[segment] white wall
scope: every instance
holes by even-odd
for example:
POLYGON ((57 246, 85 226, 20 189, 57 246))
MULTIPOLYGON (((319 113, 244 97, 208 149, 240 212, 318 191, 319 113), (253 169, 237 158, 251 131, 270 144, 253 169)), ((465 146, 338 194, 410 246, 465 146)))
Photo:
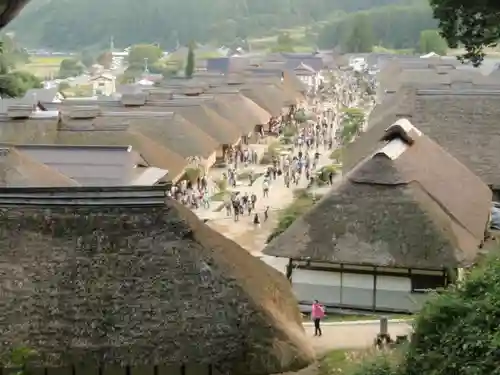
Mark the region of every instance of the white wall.
POLYGON ((372 310, 374 303, 379 310, 409 311, 418 311, 427 297, 426 294, 411 293, 411 279, 403 275, 399 277, 393 276, 377 275, 376 280, 374 275, 354 273, 330 271, 323 271, 299 269, 294 269, 292 275, 292 285, 298 301, 311 302, 316 299, 326 304, 354 307, 372 310), (375 283, 377 288, 375 294, 374 290, 375 283))

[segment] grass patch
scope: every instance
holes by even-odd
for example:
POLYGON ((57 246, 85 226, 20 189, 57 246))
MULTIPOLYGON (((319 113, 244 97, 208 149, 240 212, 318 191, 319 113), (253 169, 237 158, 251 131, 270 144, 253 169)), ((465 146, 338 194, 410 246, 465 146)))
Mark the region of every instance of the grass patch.
POLYGON ((301 216, 311 208, 321 197, 320 195, 313 195, 308 192, 307 189, 298 189, 294 191, 294 201, 280 213, 277 226, 269 236, 266 242, 269 243, 273 239, 278 236, 286 230, 295 220, 301 216))
POLYGON ((273 157, 277 157, 279 156, 282 149, 282 145, 281 145, 280 141, 275 141, 270 144, 262 157, 260 161, 260 164, 266 165, 267 164, 271 164, 272 162, 273 157))
POLYGON ((16 67, 16 70, 21 70, 29 72, 39 77, 46 78, 44 77, 54 76, 58 74, 61 61, 68 58, 71 58, 71 56, 30 56, 30 60, 29 63, 16 67))
POLYGON ((218 202, 222 202, 224 201, 231 196, 231 193, 227 191, 220 191, 211 196, 211 201, 218 202))
POLYGON ((258 178, 264 175, 262 172, 258 173, 250 171, 243 171, 237 175, 237 179, 240 181, 248 181, 249 183, 249 178, 251 174, 253 176, 252 185, 253 185, 258 178))
POLYGON ((326 355, 320 360, 319 364, 319 368, 318 375, 322 375, 343 374, 348 368, 352 367, 351 358, 353 350, 333 350, 326 355))
POLYGON ((387 375, 396 374, 398 366, 401 361, 401 350, 396 349, 384 350, 378 350, 374 348, 366 349, 334 350, 327 353, 324 357, 319 360, 318 375, 357 375, 361 374, 380 375, 387 375))
POLYGON ((30 59, 30 64, 49 65, 55 65, 59 66, 60 64, 64 59, 73 58, 72 56, 31 56, 30 59))

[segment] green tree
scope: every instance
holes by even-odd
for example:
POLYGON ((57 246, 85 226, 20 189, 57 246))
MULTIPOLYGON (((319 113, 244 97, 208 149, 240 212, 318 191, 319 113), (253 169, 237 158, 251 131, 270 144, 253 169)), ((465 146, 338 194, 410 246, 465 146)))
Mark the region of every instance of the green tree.
POLYGON ((83 51, 82 51, 80 60, 83 65, 87 68, 89 68, 95 63, 95 59, 93 55, 93 54, 86 50, 85 50, 83 51))
POLYGON ((359 53, 363 53, 372 52, 374 44, 374 38, 372 25, 370 20, 368 16, 361 14, 354 18, 353 22, 352 27, 343 44, 343 48, 346 52, 359 53))
POLYGON ((340 133, 342 144, 344 145, 353 141, 356 136, 360 133, 365 122, 365 115, 362 109, 356 108, 345 108, 343 111, 343 117, 341 125, 341 133, 340 133))
POLYGON ((485 56, 484 47, 496 47, 500 38, 500 2, 493 0, 474 1, 458 0, 430 0, 430 4, 435 18, 439 21, 439 27, 441 34, 447 42, 450 48, 457 48, 462 45, 465 49, 466 53, 459 57, 463 61, 470 60, 474 66, 479 66, 482 62, 485 56))
POLYGON ((0 97, 22 97, 29 88, 38 88, 42 87, 41 81, 31 73, 20 71, 12 72, 11 67, 7 62, 7 60, 3 58, 6 53, 3 49, 3 43, 0 41, 0 97))
POLYGON ((281 32, 278 36, 276 42, 276 43, 271 49, 272 52, 294 52, 294 48, 295 42, 294 40, 288 32, 281 32))
POLYGON ((106 69, 110 69, 111 68, 113 56, 111 52, 109 51, 104 51, 98 56, 97 60, 96 60, 98 64, 102 66, 106 69))
POLYGON ((129 65, 144 66, 146 60, 148 65, 152 65, 154 64, 163 57, 163 52, 158 46, 151 44, 139 44, 131 47, 128 57, 128 61, 129 65))
POLYGON ((447 51, 447 44, 445 40, 440 36, 438 30, 423 30, 420 35, 419 51, 424 54, 434 52, 440 55, 446 55, 447 51))
POLYGON ((324 25, 319 32, 317 42, 320 48, 330 49, 336 46, 343 46, 351 33, 356 17, 360 15, 367 17, 370 22, 374 40, 378 46, 382 46, 391 49, 413 49, 418 48, 419 44, 420 34, 422 30, 433 29, 437 29, 437 23, 432 16, 432 11, 426 2, 417 1, 414 5, 389 5, 362 12, 340 15, 324 25))
POLYGON ((498 329, 500 322, 500 259, 494 258, 474 270, 464 281, 442 293, 424 306, 415 323, 415 329, 406 358, 406 375, 427 374, 454 375, 458 373, 468 373, 472 363, 473 369, 470 374, 485 375, 498 373, 498 355, 500 348, 500 333, 498 329))
POLYGON ((77 59, 69 58, 70 59, 65 59, 61 61, 59 70, 58 77, 63 79, 65 78, 72 77, 80 75, 84 72, 84 68, 82 64, 77 59))
POLYGON ((192 78, 195 68, 195 58, 194 47, 194 43, 191 43, 189 46, 185 68, 185 77, 190 78, 192 78))

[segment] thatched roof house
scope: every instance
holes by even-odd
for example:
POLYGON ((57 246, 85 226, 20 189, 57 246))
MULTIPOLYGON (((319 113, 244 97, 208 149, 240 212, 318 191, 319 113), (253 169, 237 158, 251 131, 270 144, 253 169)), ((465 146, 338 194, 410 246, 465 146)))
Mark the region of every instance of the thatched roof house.
POLYGON ((287 281, 282 275, 198 220, 189 210, 166 198, 164 190, 152 188, 60 188, 56 189, 0 189, 0 241, 4 244, 0 259, 0 310, 1 360, 4 364, 12 348, 28 348, 36 353, 28 364, 39 368, 68 366, 78 373, 84 368, 131 366, 126 373, 169 373, 166 368, 180 373, 265 374, 296 370, 313 361, 313 352, 303 331, 301 317, 287 281))
POLYGON ((344 263, 431 269, 457 266, 472 263, 483 240, 488 221, 491 192, 482 181, 440 146, 411 125, 407 120, 402 119, 387 129, 381 141, 387 143, 374 154, 363 161, 348 174, 340 187, 327 196, 312 210, 294 223, 288 231, 270 244, 264 253, 271 255, 339 262, 344 263))
MULTIPOLYGON (((370 290, 364 297, 357 297, 349 302, 327 301, 333 304, 377 309, 412 310, 408 303, 408 295, 423 289, 445 286, 451 278, 447 270, 458 269, 473 264, 483 243, 488 225, 492 191, 479 178, 432 140, 423 134, 403 118, 388 128, 381 139, 383 145, 346 175, 341 185, 326 196, 310 211, 294 222, 288 230, 269 244, 263 253, 295 260, 307 270, 314 266, 334 272, 336 267, 321 264, 342 265, 342 271, 354 280, 360 266, 364 272, 364 279, 350 282, 348 286, 370 290), (409 285, 399 300, 386 293, 397 285, 393 277, 401 277, 398 282, 409 285), (378 287, 387 289, 375 300, 373 296, 378 287)), ((353 295, 341 286, 345 299, 353 295)), ((317 293, 308 290, 310 299, 317 293)), ((299 291, 306 291, 302 285, 299 291)))
MULTIPOLYGON (((395 106, 392 111, 392 115, 402 114, 410 118, 420 129, 463 163, 495 190, 500 189, 500 173, 498 167, 500 143, 500 136, 497 125, 497 119, 500 114, 500 108, 498 102, 500 91, 490 88, 474 88, 468 89, 417 89, 409 96, 407 101, 395 106)), ((349 146, 346 149, 343 155, 343 167, 346 172, 378 147, 378 141, 382 137, 387 126, 384 122, 378 121, 349 146)))
POLYGON ((167 170, 169 172, 168 177, 171 181, 177 181, 182 175, 188 163, 185 158, 170 149, 166 145, 161 143, 161 139, 152 139, 146 133, 147 127, 138 129, 122 118, 117 118, 112 115, 99 117, 100 113, 99 108, 83 107, 68 108, 60 115, 56 114, 42 118, 0 118, 0 143, 32 145, 64 145, 87 146, 132 146, 152 166, 167 170))

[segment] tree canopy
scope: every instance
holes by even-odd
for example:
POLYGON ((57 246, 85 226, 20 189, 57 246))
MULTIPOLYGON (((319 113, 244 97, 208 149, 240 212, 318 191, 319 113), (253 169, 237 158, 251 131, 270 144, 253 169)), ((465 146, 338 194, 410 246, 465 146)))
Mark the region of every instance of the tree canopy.
POLYGON ((294 46, 295 42, 294 40, 289 33, 285 32, 281 32, 278 36, 276 41, 276 45, 272 47, 272 52, 294 52, 294 46))
POLYGON ((299 25, 308 25, 329 18, 333 12, 352 12, 389 4, 405 4, 411 1, 426 1, 424 0, 233 0, 180 0, 107 0, 104 7, 101 0, 73 1, 61 1, 31 0, 30 4, 9 27, 24 45, 32 47, 44 47, 67 51, 88 49, 103 50, 109 46, 110 38, 114 36, 114 43, 117 48, 124 48, 130 45, 148 42, 159 43, 162 49, 173 49, 177 44, 186 45, 192 40, 204 43, 214 40, 227 45, 237 38, 242 39, 272 35, 274 30, 295 28, 299 25))
POLYGON ((434 52, 442 56, 446 55, 448 47, 446 42, 439 34, 438 30, 423 30, 420 35, 419 51, 424 54, 434 52))
POLYGON ((484 0, 480 1, 464 0, 430 0, 431 5, 434 17, 439 21, 439 28, 443 37, 451 48, 464 47, 465 52, 460 58, 464 61, 470 60, 474 66, 480 65, 485 56, 484 48, 497 46, 500 36, 500 2, 496 0, 484 0))
POLYGON ((80 62, 79 60, 70 58, 69 59, 65 59, 61 61, 59 70, 58 77, 64 79, 70 77, 78 76, 84 72, 84 67, 80 62))
POLYGON ((424 2, 419 1, 411 5, 390 5, 369 10, 348 14, 340 15, 324 25, 318 36, 318 45, 322 48, 332 48, 339 45, 347 52, 354 52, 361 45, 375 44, 390 49, 418 49, 422 30, 436 29, 438 23, 432 17, 432 9, 424 2), (358 30, 353 35, 353 29, 356 24, 358 30), (361 20, 367 24, 362 25, 361 20), (365 38, 368 40, 359 40, 365 38))
POLYGON ((4 37, 2 41, 0 41, 0 97, 22 97, 28 89, 42 87, 41 81, 31 73, 22 71, 13 71, 17 62, 26 60, 27 58, 23 52, 19 50, 10 38, 4 37))
POLYGON ((191 43, 188 50, 187 59, 185 69, 185 77, 190 78, 192 77, 195 69, 195 60, 194 47, 193 43, 191 43))
POLYGON ((134 66, 140 66, 144 67, 147 62, 148 65, 153 65, 161 59, 163 55, 163 51, 158 46, 150 44, 140 44, 132 46, 128 56, 128 61, 129 65, 134 66))
POLYGON ((390 361, 383 357, 373 362, 364 363, 354 375, 455 375, 459 374, 478 375, 495 375, 499 373, 500 333, 498 328, 500 324, 500 259, 496 257, 489 260, 472 271, 464 280, 431 298, 424 306, 414 322, 414 331, 410 344, 399 353, 396 361, 390 361))

